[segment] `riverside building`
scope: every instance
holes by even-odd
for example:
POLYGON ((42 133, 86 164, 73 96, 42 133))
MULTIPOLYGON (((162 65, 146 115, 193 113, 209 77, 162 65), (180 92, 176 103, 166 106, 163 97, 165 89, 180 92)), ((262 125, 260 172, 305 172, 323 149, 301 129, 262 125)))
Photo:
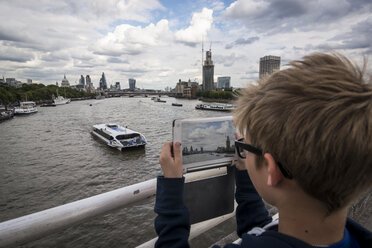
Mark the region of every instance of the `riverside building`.
POLYGON ((217 88, 220 89, 226 88, 230 88, 230 85, 231 77, 227 76, 223 77, 218 77, 217 80, 217 88))
POLYGON ((275 56, 270 55, 260 58, 259 77, 261 79, 266 76, 271 74, 278 70, 280 70, 280 59, 282 59, 278 56, 275 56))
POLYGON ((135 89, 136 80, 131 78, 129 79, 128 80, 129 86, 129 90, 132 91, 136 90, 135 89))

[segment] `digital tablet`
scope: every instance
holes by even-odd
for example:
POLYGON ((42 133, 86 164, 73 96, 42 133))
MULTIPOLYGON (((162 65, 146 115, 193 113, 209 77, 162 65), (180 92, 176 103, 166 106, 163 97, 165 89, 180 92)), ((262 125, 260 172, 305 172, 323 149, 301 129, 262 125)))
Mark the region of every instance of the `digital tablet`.
POLYGON ((231 164, 234 159, 235 149, 234 145, 235 135, 236 132, 232 122, 232 116, 226 116, 222 117, 199 118, 187 119, 178 119, 173 121, 173 142, 181 142, 181 154, 183 165, 184 173, 199 170, 224 166, 231 164))

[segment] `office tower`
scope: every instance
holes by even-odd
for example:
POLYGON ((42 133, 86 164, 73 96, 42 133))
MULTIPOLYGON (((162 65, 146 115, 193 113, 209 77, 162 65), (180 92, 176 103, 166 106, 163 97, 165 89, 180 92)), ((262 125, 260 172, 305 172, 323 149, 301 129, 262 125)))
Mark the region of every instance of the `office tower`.
POLYGON ((61 87, 70 87, 69 81, 67 79, 65 74, 64 73, 64 78, 61 83, 61 87))
POLYGON ((128 80, 129 84, 129 89, 130 91, 134 91, 135 89, 136 80, 131 78, 128 80))
POLYGON ((107 84, 104 72, 103 71, 100 81, 99 86, 100 90, 107 90, 107 84))
POLYGON ((86 86, 87 88, 92 86, 90 75, 86 75, 86 86))
POLYGON ((269 55, 270 56, 265 56, 261 58, 260 59, 259 77, 260 79, 267 75, 270 75, 275 72, 275 71, 280 70, 280 58, 279 56, 275 56, 269 55))
POLYGON ((86 91, 91 93, 94 92, 94 87, 92 82, 91 81, 90 75, 86 75, 85 81, 86 83, 85 87, 86 91))
POLYGON ((27 84, 32 84, 32 79, 27 79, 27 84))
POLYGON ((116 90, 120 90, 121 89, 120 84, 120 82, 116 82, 115 84, 115 88, 116 90))
POLYGON ((226 88, 230 88, 230 83, 231 77, 227 76, 223 77, 218 77, 217 80, 217 88, 219 89, 226 88))
POLYGON ((15 78, 6 78, 6 84, 9 85, 15 84, 16 80, 15 78))
POLYGON ((210 50, 206 52, 206 60, 204 61, 203 70, 203 91, 210 91, 214 89, 214 67, 213 62, 211 58, 211 50, 210 50))
POLYGON ((79 80, 79 86, 80 84, 83 89, 85 86, 85 79, 83 75, 82 74, 79 80))

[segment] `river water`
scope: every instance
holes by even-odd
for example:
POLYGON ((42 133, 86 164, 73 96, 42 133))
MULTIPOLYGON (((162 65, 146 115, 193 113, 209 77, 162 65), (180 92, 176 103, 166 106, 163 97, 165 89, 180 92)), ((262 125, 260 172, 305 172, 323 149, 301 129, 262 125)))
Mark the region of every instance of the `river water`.
MULTIPOLYGON (((154 178, 161 173, 158 157, 163 143, 172 139, 172 119, 192 117, 203 117, 229 115, 226 113, 195 110, 195 105, 200 102, 196 100, 182 100, 164 97, 166 103, 154 102, 149 98, 113 98, 101 100, 74 101, 66 105, 45 108, 39 107, 39 112, 29 116, 20 116, 0 124, 0 222, 120 188, 129 185, 154 178), (140 132, 146 136, 148 144, 144 150, 124 152, 109 148, 90 134, 92 125, 100 123, 116 123, 140 132), (182 103, 183 107, 170 106, 172 102, 182 103)), ((97 218, 96 219, 28 244, 23 247, 133 247, 155 237, 153 222, 155 215, 153 211, 154 197, 134 205, 97 218)))
MULTIPOLYGON (((153 102, 150 98, 135 98, 113 98, 102 100, 91 100, 71 102, 70 104, 46 108, 39 108, 39 112, 30 116, 20 116, 0 124, 0 222, 36 212, 154 178, 161 173, 158 158, 162 143, 172 139, 172 119, 219 116, 228 115, 228 113, 195 110, 195 105, 201 102, 197 100, 183 100, 164 97, 166 103, 153 102), (101 123, 116 123, 143 133, 147 137, 148 144, 144 150, 121 152, 111 148, 100 142, 90 134, 92 125, 101 123), (183 107, 170 106, 172 102, 182 103, 183 107)), ((153 222, 155 215, 153 211, 154 197, 135 204, 43 238, 29 243, 21 247, 134 247, 155 237, 153 222)), ((205 247, 235 230, 234 219, 202 235, 191 243, 195 247, 205 247)), ((363 197, 362 203, 356 206, 351 213, 356 219, 361 218, 368 225, 371 215, 371 193, 363 197)))

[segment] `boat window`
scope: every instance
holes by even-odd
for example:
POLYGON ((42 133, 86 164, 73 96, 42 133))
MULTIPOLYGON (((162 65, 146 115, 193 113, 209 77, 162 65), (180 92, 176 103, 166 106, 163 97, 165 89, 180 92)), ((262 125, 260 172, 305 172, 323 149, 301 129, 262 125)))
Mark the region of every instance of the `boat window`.
POLYGON ((140 135, 137 133, 133 133, 131 134, 119 135, 115 137, 119 140, 128 139, 137 137, 140 138, 140 135))
POLYGON ((107 127, 112 128, 117 128, 118 126, 114 124, 108 124, 107 127))
POLYGON ((101 135, 102 136, 107 139, 113 139, 113 137, 106 133, 101 129, 95 129, 94 131, 101 135))

